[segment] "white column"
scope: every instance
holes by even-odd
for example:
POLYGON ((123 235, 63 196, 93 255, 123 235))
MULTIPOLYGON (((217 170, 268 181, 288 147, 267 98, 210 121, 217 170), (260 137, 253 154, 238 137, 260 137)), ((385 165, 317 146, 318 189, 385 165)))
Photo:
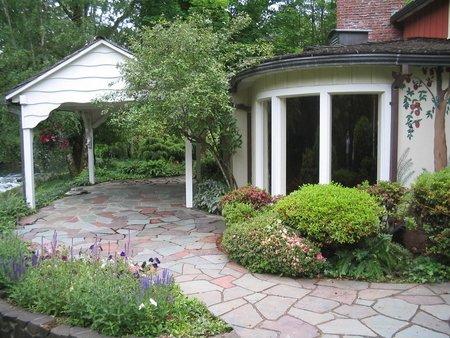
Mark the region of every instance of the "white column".
POLYGON ((269 180, 270 178, 269 171, 270 173, 269 166, 269 117, 270 111, 269 109, 270 101, 266 101, 262 104, 263 110, 263 145, 264 149, 263 154, 263 171, 264 183, 263 188, 268 192, 270 192, 270 184, 269 180))
POLYGON ((272 97, 271 102, 271 170, 271 195, 286 195, 286 109, 285 100, 278 97, 272 97))
POLYGON ((93 136, 92 117, 91 115, 87 113, 82 113, 85 126, 86 140, 88 159, 88 163, 89 183, 91 184, 95 184, 95 172, 94 153, 93 136))
POLYGON ((390 171, 391 149, 390 145, 391 131, 391 109, 390 105, 391 99, 391 95, 390 91, 386 91, 379 95, 378 110, 379 110, 378 125, 378 148, 377 179, 380 181, 389 181, 390 177, 390 171))
POLYGON ((331 98, 329 93, 325 92, 320 92, 320 135, 319 139, 320 143, 319 148, 319 184, 326 184, 331 182, 331 163, 332 147, 331 143, 332 135, 332 127, 331 123, 332 119, 331 98))
POLYGON ((28 206, 29 207, 34 209, 36 207, 35 200, 35 192, 34 169, 33 146, 33 129, 29 128, 22 129, 22 131, 23 163, 22 165, 23 167, 25 199, 28 206))
POLYGON ((186 139, 185 142, 185 168, 186 202, 186 207, 188 208, 192 208, 193 206, 193 178, 192 149, 192 145, 190 141, 186 139))
POLYGON ((254 139, 254 147, 253 151, 254 155, 254 180, 253 184, 257 187, 264 189, 264 117, 263 102, 255 102, 254 123, 254 129, 252 134, 254 139))

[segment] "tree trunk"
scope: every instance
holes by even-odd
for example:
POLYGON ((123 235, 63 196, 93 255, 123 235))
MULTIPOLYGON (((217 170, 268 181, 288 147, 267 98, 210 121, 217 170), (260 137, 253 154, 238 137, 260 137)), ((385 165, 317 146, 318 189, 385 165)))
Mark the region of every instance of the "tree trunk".
POLYGON ((447 107, 447 102, 449 95, 448 95, 450 88, 446 88, 448 89, 440 95, 440 99, 438 107, 436 109, 434 120, 434 129, 435 133, 434 138, 434 163, 435 171, 439 171, 443 169, 447 166, 447 145, 446 141, 445 120, 445 114, 447 107))
POLYGON ((438 106, 436 107, 434 119, 434 166, 435 171, 439 171, 443 169, 447 166, 447 149, 446 140, 445 121, 445 117, 447 106, 447 102, 449 98, 450 92, 450 77, 449 80, 449 86, 444 91, 442 83, 443 68, 441 67, 436 67, 436 96, 438 100, 438 106))

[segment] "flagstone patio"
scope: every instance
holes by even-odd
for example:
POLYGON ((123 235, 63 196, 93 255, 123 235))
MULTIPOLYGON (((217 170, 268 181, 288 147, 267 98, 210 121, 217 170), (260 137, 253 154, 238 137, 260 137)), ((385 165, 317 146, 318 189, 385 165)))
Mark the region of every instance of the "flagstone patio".
POLYGON ((59 241, 74 247, 75 251, 85 249, 93 243, 96 237, 100 239, 104 254, 121 251, 130 238, 132 255, 136 262, 159 256, 163 266, 173 271, 176 280, 186 294, 202 300, 215 315, 219 316, 234 327, 236 335, 244 337, 342 337, 346 336, 385 337, 449 337, 450 303, 450 283, 435 285, 371 283, 353 281, 297 279, 250 273, 244 268, 230 261, 215 245, 225 227, 222 218, 196 210, 184 208, 184 185, 180 178, 156 179, 143 182, 105 183, 86 188, 89 194, 66 197, 41 210, 36 214, 21 220, 18 232, 23 238, 37 243, 50 241, 56 229, 59 241))

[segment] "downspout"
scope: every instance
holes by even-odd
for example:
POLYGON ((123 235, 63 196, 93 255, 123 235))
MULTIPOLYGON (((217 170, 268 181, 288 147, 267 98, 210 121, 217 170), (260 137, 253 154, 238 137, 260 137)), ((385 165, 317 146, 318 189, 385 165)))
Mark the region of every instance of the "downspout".
POLYGON ((390 173, 389 177, 391 182, 397 182, 397 171, 398 149, 398 139, 399 101, 399 86, 398 81, 393 72, 394 81, 391 86, 391 125, 390 156, 391 154, 390 163, 390 173))

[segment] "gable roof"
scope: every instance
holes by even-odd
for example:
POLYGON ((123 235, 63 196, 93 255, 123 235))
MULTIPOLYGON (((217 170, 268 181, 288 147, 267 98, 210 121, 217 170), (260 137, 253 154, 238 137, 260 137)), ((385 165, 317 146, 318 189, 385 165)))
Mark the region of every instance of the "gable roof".
POLYGON ((391 22, 394 23, 398 23, 402 21, 408 17, 412 15, 434 1, 435 0, 414 0, 402 8, 391 16, 391 22))
POLYGON ((70 54, 56 63, 50 67, 43 70, 32 77, 22 82, 15 86, 6 93, 5 98, 7 101, 11 99, 24 91, 28 88, 43 80, 52 74, 61 69, 68 64, 89 52, 91 50, 101 45, 104 45, 114 50, 128 58, 133 58, 133 54, 127 49, 122 46, 116 44, 102 37, 96 37, 90 42, 81 48, 70 54))

